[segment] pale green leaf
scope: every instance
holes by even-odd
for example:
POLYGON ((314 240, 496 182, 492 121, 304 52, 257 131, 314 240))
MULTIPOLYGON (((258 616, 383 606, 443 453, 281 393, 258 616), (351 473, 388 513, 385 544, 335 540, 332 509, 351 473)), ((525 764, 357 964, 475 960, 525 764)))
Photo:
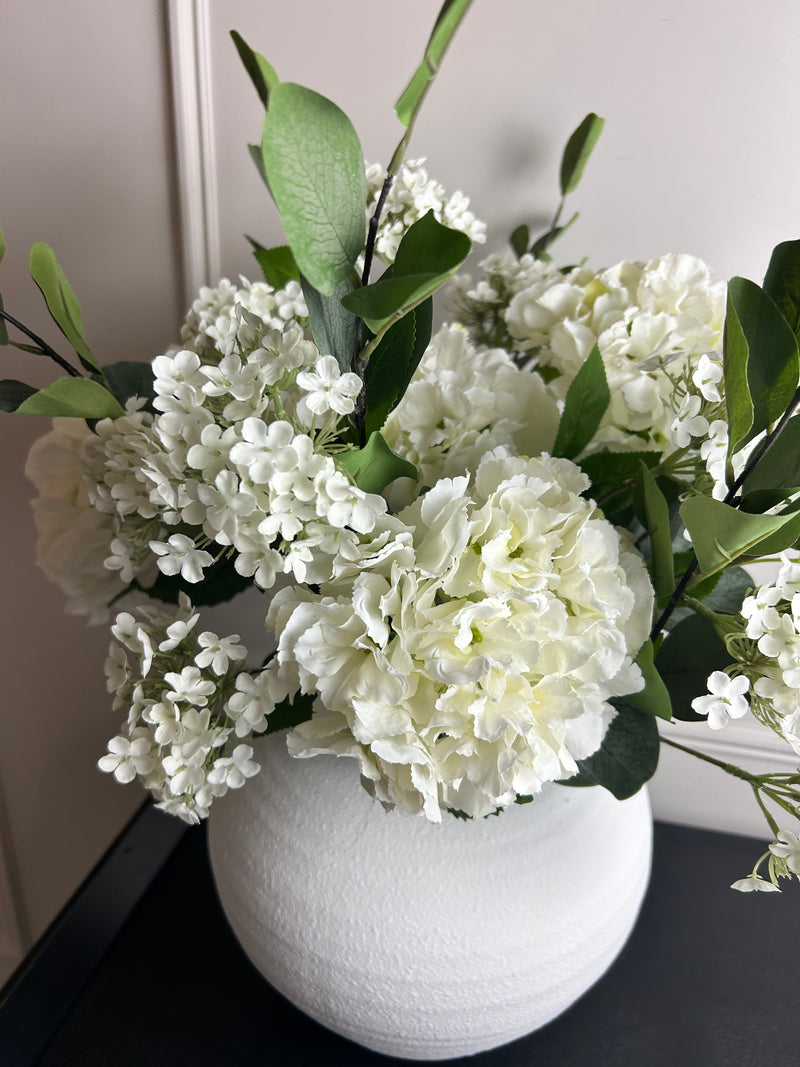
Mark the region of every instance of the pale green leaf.
POLYGON ((300 272, 290 248, 284 245, 267 249, 252 237, 246 237, 253 248, 255 257, 268 284, 277 290, 283 289, 291 281, 300 281, 300 272))
POLYGON ((25 399, 16 410, 19 414, 74 417, 97 419, 106 417, 117 418, 124 415, 124 410, 112 394, 100 384, 90 379, 79 377, 67 377, 59 379, 25 399))
POLYGON ((374 431, 362 449, 337 455, 336 461, 347 473, 359 488, 368 493, 381 493, 386 486, 399 477, 418 478, 415 466, 392 451, 380 433, 374 431))
POLYGON ((625 703, 645 713, 669 721, 672 716, 670 696, 666 686, 654 664, 654 652, 652 643, 649 639, 641 648, 635 660, 641 671, 644 679, 645 685, 643 689, 636 693, 629 694, 624 697, 625 703))
POLYGON ((395 111, 399 120, 404 126, 408 126, 435 77, 448 46, 471 4, 471 0, 446 0, 439 13, 424 53, 423 59, 395 106, 395 111))
POLYGON ((315 343, 322 354, 329 354, 335 357, 342 373, 346 373, 352 370, 354 358, 358 349, 359 337, 359 322, 355 315, 344 306, 343 299, 353 292, 353 285, 349 277, 340 282, 331 295, 325 295, 314 288, 305 277, 301 277, 301 283, 308 310, 312 333, 315 343))
POLYGON ((267 179, 284 226, 288 242, 301 273, 323 294, 331 295, 336 287, 349 276, 366 240, 365 206, 367 197, 363 152, 356 132, 347 116, 331 101, 307 88, 293 83, 281 82, 272 91, 264 125, 262 152, 267 179))
POLYGON ((800 527, 799 514, 769 515, 748 514, 710 497, 692 496, 681 505, 680 513, 688 531, 703 575, 713 574, 743 556, 750 555, 757 546, 759 553, 781 551, 774 546, 789 538, 781 547, 788 547, 796 540, 795 526, 800 527))
POLYGON ((49 312, 61 331, 78 354, 82 363, 88 369, 99 373, 100 369, 89 349, 84 333, 79 303, 51 248, 42 242, 32 246, 30 254, 30 273, 45 299, 49 312))

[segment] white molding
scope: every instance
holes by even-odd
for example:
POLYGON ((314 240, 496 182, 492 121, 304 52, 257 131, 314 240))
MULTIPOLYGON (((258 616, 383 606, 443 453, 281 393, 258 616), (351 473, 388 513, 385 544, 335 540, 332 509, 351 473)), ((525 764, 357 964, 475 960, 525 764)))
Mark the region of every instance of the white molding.
POLYGON ((185 305, 190 306, 201 286, 216 285, 220 275, 220 225, 218 203, 216 151, 214 124, 209 0, 168 0, 168 26, 176 149, 180 231, 183 262, 183 294, 185 305))

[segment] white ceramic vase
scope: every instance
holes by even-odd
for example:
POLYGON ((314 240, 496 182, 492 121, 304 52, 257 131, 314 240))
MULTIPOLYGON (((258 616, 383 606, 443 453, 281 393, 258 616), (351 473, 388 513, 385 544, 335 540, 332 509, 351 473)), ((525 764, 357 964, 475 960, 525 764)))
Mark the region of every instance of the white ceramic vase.
POLYGON ((544 1025, 565 1010, 605 972, 623 946, 635 921, 650 873, 652 821, 646 790, 620 804, 602 789, 548 786, 534 802, 476 822, 445 817, 441 825, 384 811, 361 787, 355 760, 326 756, 300 760, 289 758, 282 734, 260 740, 254 748, 263 771, 243 788, 215 802, 209 826, 210 857, 219 896, 233 930, 250 959, 275 988, 324 1026, 376 1051, 416 1060, 446 1059, 501 1045, 544 1025))

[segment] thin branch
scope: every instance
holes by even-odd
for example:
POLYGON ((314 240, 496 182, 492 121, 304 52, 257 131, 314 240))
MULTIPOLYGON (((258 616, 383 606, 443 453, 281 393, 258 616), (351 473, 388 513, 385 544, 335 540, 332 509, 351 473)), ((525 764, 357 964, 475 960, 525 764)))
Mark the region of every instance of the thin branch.
POLYGON ((27 336, 42 349, 42 353, 54 361, 65 370, 68 375, 75 377, 81 377, 80 372, 73 367, 51 347, 48 343, 3 309, 0 309, 0 316, 27 336))

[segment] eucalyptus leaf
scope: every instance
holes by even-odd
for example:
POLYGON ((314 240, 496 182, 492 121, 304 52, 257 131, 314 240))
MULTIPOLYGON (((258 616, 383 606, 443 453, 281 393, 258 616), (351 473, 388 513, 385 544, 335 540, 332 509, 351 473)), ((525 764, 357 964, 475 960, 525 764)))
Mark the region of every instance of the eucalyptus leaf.
POLYGON ((418 478, 415 466, 392 451, 380 433, 373 431, 362 450, 340 453, 336 458, 337 464, 345 470, 359 488, 368 493, 381 493, 386 486, 399 477, 418 478))
POLYGON ((83 365, 91 371, 99 372, 100 368, 92 355, 85 338, 79 303, 51 248, 45 244, 39 243, 31 248, 29 266, 31 275, 42 294, 52 317, 61 331, 78 354, 83 365))
POLYGON ((572 459, 582 451, 593 437, 610 403, 610 393, 599 348, 596 343, 568 389, 553 449, 554 456, 572 459))
POLYGON ((36 388, 14 379, 2 379, 0 383, 0 411, 9 412, 15 412, 24 401, 37 392, 36 388))
POLYGON ((433 301, 429 298, 415 308, 390 328, 368 360, 365 376, 366 390, 366 415, 365 426, 367 435, 381 429, 389 414, 402 398, 431 338, 433 317, 433 301))
POLYGON ((130 398, 139 397, 147 401, 147 407, 152 411, 152 403, 155 397, 153 370, 151 364, 146 362, 122 361, 103 367, 103 374, 113 394, 123 406, 130 398))
POLYGON ((619 701, 617 705, 617 714, 608 729, 600 749, 587 759, 578 761, 579 774, 559 783, 568 786, 582 786, 601 785, 621 801, 632 796, 654 775, 658 762, 660 742, 655 718, 619 701))
POLYGON ((623 698, 626 704, 644 713, 669 721, 672 716, 670 696, 666 686, 654 664, 654 651, 652 642, 648 639, 640 650, 635 660, 641 671, 644 679, 645 685, 643 689, 636 693, 628 694, 623 698))
POLYGON ((57 380, 26 398, 15 411, 22 414, 75 417, 94 419, 107 417, 116 418, 124 415, 124 411, 112 393, 97 382, 87 378, 77 377, 65 377, 57 380))
POLYGON ((796 338, 800 339, 800 239, 779 244, 773 251, 765 278, 763 287, 775 303, 778 309, 791 328, 796 338))
POLYGON ((285 245, 267 249, 252 237, 247 238, 253 248, 254 254, 267 283, 277 290, 284 289, 290 281, 301 281, 300 272, 290 248, 285 245))
POLYGON ((265 167, 261 145, 248 144, 248 152, 258 171, 261 178, 269 191, 270 187, 265 167))
POLYGON ((658 595, 670 595, 675 587, 674 563, 669 505, 658 484, 645 463, 640 463, 640 473, 648 529, 651 545, 654 589, 658 595))
POLYGON ((770 554, 792 545, 800 532, 800 514, 777 515, 755 515, 743 512, 711 497, 694 496, 688 498, 679 510, 690 536, 703 574, 708 575, 727 566, 736 559, 748 555, 758 546, 759 554, 770 554))
MULTIPOLYGON (((756 284, 744 278, 732 278, 728 286, 728 315, 734 314, 737 323, 736 342, 738 347, 737 362, 745 364, 748 390, 752 406, 752 424, 745 436, 734 442, 731 433, 732 449, 769 427, 781 417, 792 400, 800 379, 800 356, 797 339, 770 296, 756 284)), ((728 376, 726 367, 726 397, 728 385, 728 376)))
POLYGON ((408 230, 401 241, 392 271, 374 283, 356 290, 342 301, 344 306, 364 320, 371 332, 377 336, 387 325, 401 317, 429 296, 453 275, 469 254, 471 243, 465 233, 442 226, 430 210, 408 230))
POLYGON ((522 224, 515 229, 510 236, 509 242, 517 258, 521 258, 527 251, 530 240, 530 233, 527 225, 522 224))
POLYGON ((577 189, 587 163, 604 127, 604 119, 590 112, 582 121, 569 138, 562 157, 560 173, 560 186, 562 197, 577 189))
POLYGON ((365 207, 367 196, 363 153, 358 136, 347 116, 331 100, 295 83, 281 82, 271 92, 263 130, 262 151, 266 175, 292 251, 300 270, 313 287, 328 296, 349 276, 366 240, 365 207))
POLYGON ((329 296, 322 293, 315 289, 306 278, 301 276, 301 283, 309 314, 309 318, 315 343, 322 354, 329 354, 335 357, 342 373, 352 371, 354 358, 359 346, 359 322, 355 315, 343 306, 343 298, 353 292, 353 285, 349 278, 342 281, 329 296))
POLYGON ((700 721, 706 719, 691 708, 691 700, 707 693, 707 679, 714 670, 722 670, 731 664, 731 657, 723 641, 710 620, 704 616, 693 614, 671 627, 656 657, 656 665, 670 695, 673 717, 683 721, 700 721))
POLYGON ((395 106, 395 111, 399 120, 403 126, 408 126, 432 82, 437 72, 447 48, 470 5, 471 0, 446 0, 440 10, 424 53, 423 59, 395 106))
POLYGON ((268 61, 260 54, 251 49, 237 31, 231 30, 230 34, 242 62, 255 87, 262 104, 267 108, 270 91, 278 85, 279 79, 274 69, 268 61))

